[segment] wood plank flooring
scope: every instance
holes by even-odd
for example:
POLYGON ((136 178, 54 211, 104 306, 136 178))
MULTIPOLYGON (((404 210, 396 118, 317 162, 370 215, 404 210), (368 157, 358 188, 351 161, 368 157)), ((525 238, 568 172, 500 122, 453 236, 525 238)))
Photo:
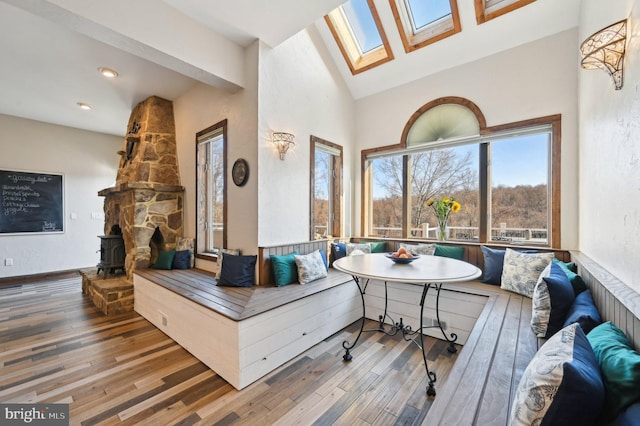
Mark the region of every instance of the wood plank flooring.
MULTIPOLYGON (((354 324, 322 342, 259 381, 239 392, 135 312, 106 317, 82 295, 80 277, 69 277, 0 288, 0 402, 69 403, 70 423, 76 425, 297 425, 409 425, 422 423, 431 403, 425 392, 427 381, 420 351, 414 344, 379 333, 365 333, 353 353, 355 359, 349 363, 342 362, 342 341, 353 338, 359 324, 354 324)), ((436 388, 441 387, 456 357, 449 354, 443 341, 431 338, 424 338, 430 364, 438 376, 436 388)), ((207 333, 194 327, 194 332, 207 333)))

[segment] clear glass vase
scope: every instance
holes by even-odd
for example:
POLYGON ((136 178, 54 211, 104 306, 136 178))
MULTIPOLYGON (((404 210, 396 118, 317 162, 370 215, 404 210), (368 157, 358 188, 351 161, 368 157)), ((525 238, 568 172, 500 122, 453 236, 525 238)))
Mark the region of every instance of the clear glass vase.
POLYGON ((447 240, 448 232, 447 223, 445 222, 440 222, 438 225, 437 233, 437 237, 438 241, 445 241, 447 240))

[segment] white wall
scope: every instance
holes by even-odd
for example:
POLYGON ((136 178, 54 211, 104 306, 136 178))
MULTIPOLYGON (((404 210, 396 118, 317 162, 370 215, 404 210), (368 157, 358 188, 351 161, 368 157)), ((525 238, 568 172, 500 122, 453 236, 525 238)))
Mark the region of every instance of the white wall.
POLYGON ((583 40, 591 34, 620 20, 630 17, 628 22, 626 56, 624 62, 624 84, 621 90, 615 91, 611 78, 602 70, 579 70, 580 185, 579 190, 580 202, 578 208, 580 215, 580 249, 628 285, 640 292, 640 263, 637 258, 640 251, 640 117, 640 3, 632 0, 622 0, 614 2, 603 2, 596 0, 584 0, 582 5, 579 41, 583 40))
POLYGON ((103 198, 97 195, 98 191, 114 185, 118 166, 119 157, 115 152, 121 148, 123 140, 119 137, 38 122, 0 114, 0 165, 1 169, 64 173, 64 234, 53 234, 0 236, 0 278, 89 267, 93 267, 98 263, 100 242, 97 236, 103 234, 104 218, 92 219, 92 213, 103 213, 103 198), (13 266, 4 266, 6 258, 13 258, 13 266), (76 215, 77 219, 71 219, 72 212, 76 215))
POLYGON ((258 139, 259 170, 258 207, 259 211, 258 242, 260 246, 309 241, 310 165, 310 135, 344 146, 344 209, 345 235, 350 235, 351 196, 350 190, 354 149, 354 102, 314 26, 297 34, 273 49, 261 43, 259 70, 259 116, 258 139), (270 134, 275 131, 294 133, 296 146, 287 152, 285 160, 281 161, 277 152, 270 140, 270 134))
MULTIPOLYGON (((449 96, 459 96, 474 102, 484 114, 488 127, 556 114, 562 114, 562 150, 561 201, 562 209, 561 228, 562 249, 576 249, 578 243, 577 154, 578 150, 577 139, 577 28, 433 75, 391 90, 356 101, 356 129, 357 139, 356 154, 365 149, 399 143, 405 125, 413 113, 423 105, 437 98, 449 96)), ((354 234, 360 234, 360 187, 358 183, 354 188, 354 234)), ((360 159, 357 154, 354 158, 354 182, 360 182, 360 159)))
MULTIPOLYGON (((227 192, 228 202, 227 211, 228 237, 227 244, 228 248, 241 249, 243 254, 257 254, 258 198, 258 161, 256 144, 257 136, 257 92, 258 42, 245 49, 245 89, 233 94, 202 84, 197 85, 185 94, 174 101, 174 114, 176 125, 176 134, 181 183, 185 187, 184 220, 184 232, 187 237, 196 237, 196 190, 195 186, 196 172, 195 167, 196 133, 209 127, 224 119, 228 119, 227 126, 228 137, 227 154, 228 167, 227 180, 227 192), (242 187, 234 186, 231 176, 231 168, 236 158, 243 158, 248 161, 250 172, 248 182, 242 187)), ((208 268, 205 263, 199 261, 198 267, 208 268)))

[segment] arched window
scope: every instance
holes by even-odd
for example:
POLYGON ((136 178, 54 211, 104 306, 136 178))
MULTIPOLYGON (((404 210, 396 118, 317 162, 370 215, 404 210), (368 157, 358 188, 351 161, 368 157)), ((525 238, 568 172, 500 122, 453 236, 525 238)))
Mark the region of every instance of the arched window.
POLYGON ((429 200, 441 198, 455 198, 462 206, 459 212, 451 215, 448 222, 448 239, 481 242, 502 242, 560 247, 559 210, 559 164, 560 116, 552 116, 488 128, 482 111, 472 102, 462 98, 448 97, 435 100, 423 106, 412 115, 405 126, 399 145, 363 151, 363 236, 426 239, 436 238, 437 220, 432 209, 427 204, 429 200))

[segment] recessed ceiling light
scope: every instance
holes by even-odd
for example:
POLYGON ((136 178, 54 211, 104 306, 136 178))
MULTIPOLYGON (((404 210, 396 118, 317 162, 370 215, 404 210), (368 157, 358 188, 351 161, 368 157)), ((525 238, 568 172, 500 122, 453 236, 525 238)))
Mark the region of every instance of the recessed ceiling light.
POLYGON ((98 69, 101 74, 102 75, 107 78, 114 78, 118 76, 119 75, 117 71, 113 69, 105 67, 103 67, 98 68, 98 69))
POLYGON ((77 102, 78 107, 79 107, 84 110, 91 110, 92 108, 92 106, 86 103, 81 102, 77 102))

